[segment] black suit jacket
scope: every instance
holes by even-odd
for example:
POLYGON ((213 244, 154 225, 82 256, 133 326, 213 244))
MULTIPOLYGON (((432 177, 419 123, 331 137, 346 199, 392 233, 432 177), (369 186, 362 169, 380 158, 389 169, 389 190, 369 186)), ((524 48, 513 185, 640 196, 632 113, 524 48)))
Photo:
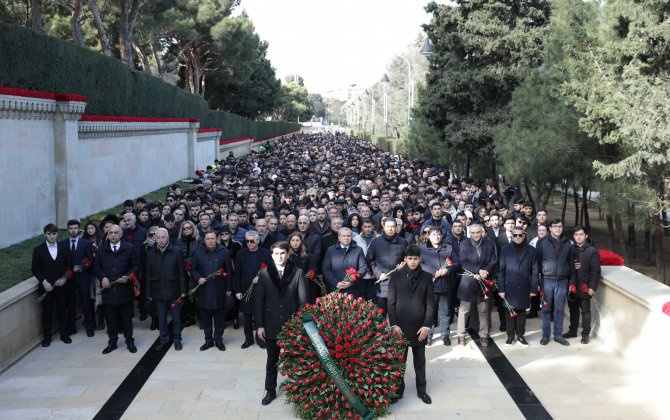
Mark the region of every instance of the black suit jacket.
POLYGON ((89 240, 81 238, 78 239, 74 255, 73 256, 70 250, 71 244, 71 237, 58 242, 64 244, 71 260, 70 263, 71 267, 79 266, 82 268, 82 272, 75 272, 72 280, 77 283, 89 283, 89 272, 93 269, 94 258, 92 248, 92 244, 89 240), (85 257, 91 266, 88 266, 83 263, 85 257))
POLYGON ((426 341, 419 342, 417 333, 421 327, 431 327, 434 319, 434 302, 432 277, 419 267, 416 271, 412 271, 405 265, 403 268, 393 273, 389 281, 388 298, 388 311, 389 321, 392 326, 399 326, 408 339, 411 345, 426 344, 426 341))
POLYGON ((41 244, 34 248, 33 252, 31 268, 32 273, 38 281, 41 293, 45 292, 42 283, 45 279, 52 285, 59 279, 64 276, 70 264, 69 251, 66 245, 62 243, 57 243, 58 250, 56 260, 52 259, 45 241, 41 244))
POLYGON ((307 283, 304 272, 289 262, 285 268, 283 278, 279 280, 277 270, 274 264, 268 265, 268 269, 261 272, 256 286, 255 307, 255 326, 265 328, 265 335, 267 339, 276 339, 282 327, 300 307, 307 303, 307 283))

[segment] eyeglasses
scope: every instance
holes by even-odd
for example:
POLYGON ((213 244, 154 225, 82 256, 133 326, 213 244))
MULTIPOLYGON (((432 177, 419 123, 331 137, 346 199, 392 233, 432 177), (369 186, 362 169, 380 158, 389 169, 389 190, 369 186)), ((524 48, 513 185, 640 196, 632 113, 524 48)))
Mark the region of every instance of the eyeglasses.
POLYGON ((244 242, 249 243, 255 243, 255 240, 247 240, 244 242))
POLYGON ((485 222, 489 222, 491 220, 487 218, 486 218, 482 220, 485 222))
POLYGON ((525 234, 512 234, 512 237, 517 238, 521 238, 525 236, 525 234))
POLYGON ((185 226, 181 229, 186 230, 192 230, 192 227, 190 226, 185 226))
POLYGON ((228 236, 232 234, 229 232, 221 232, 222 237, 224 235, 228 236))
POLYGON ((155 235, 155 233, 149 233, 148 236, 150 237, 154 237, 155 235))
POLYGON ((427 231, 423 231, 422 233, 423 235, 427 235, 431 232, 427 231))

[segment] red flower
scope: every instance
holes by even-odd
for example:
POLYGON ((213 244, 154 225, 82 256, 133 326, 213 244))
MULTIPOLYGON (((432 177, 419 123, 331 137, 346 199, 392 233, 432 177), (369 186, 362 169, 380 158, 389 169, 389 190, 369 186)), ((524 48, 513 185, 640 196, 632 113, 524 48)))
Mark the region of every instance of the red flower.
POLYGON ((66 276, 69 280, 70 279, 74 276, 74 272, 72 270, 68 269, 66 271, 66 276))
POLYGON ((267 264, 265 262, 261 262, 260 266, 260 270, 266 270, 267 268, 267 264))
POLYGON ((93 265, 92 264, 91 261, 87 258, 86 257, 82 259, 82 264, 89 268, 93 265))
POLYGON ((310 279, 310 280, 314 280, 316 278, 316 274, 315 270, 311 269, 308 271, 308 275, 310 279))
POLYGON ((667 315, 670 316, 670 302, 666 302, 663 306, 662 308, 662 312, 667 315))
POLYGON ((191 263, 189 262, 187 262, 185 267, 186 271, 190 271, 192 266, 191 267, 191 263))
POLYGON ((225 278, 226 277, 228 277, 228 275, 223 267, 217 271, 217 273, 218 275, 225 278))
POLYGON ((133 272, 132 271, 129 277, 129 280, 134 283, 137 283, 138 280, 136 274, 133 272))
POLYGON ((586 293, 588 292, 588 288, 587 284, 583 283, 585 284, 582 284, 582 290, 585 294, 586 293))
POLYGON ((623 266, 625 261, 621 256, 611 251, 604 249, 599 249, 599 254, 601 266, 623 266))
POLYGON ((569 292, 575 294, 577 292, 576 287, 574 284, 571 284, 569 287, 569 292))

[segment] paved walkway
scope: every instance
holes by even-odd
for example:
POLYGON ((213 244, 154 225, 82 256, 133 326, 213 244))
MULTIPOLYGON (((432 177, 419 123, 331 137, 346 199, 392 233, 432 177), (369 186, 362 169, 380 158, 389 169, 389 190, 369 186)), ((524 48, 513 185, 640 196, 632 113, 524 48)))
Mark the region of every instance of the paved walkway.
MULTIPOLYGON (((550 415, 556 419, 669 419, 670 415, 664 400, 668 387, 667 379, 644 376, 628 367, 623 359, 609 352, 595 339, 588 345, 579 344, 579 339, 572 339, 570 348, 552 342, 547 346, 539 346, 539 322, 530 319, 527 337, 531 344, 529 348, 504 346, 504 332, 494 335, 497 345, 550 415)), ((214 348, 202 353, 198 348, 204 342, 202 332, 194 326, 183 331, 184 350, 180 352, 170 349, 125 412, 123 419, 206 419, 292 419, 291 407, 283 403, 283 396, 268 406, 262 407, 265 352, 256 346, 245 350, 239 349, 244 337, 241 330, 226 329, 224 340, 228 349, 223 353, 214 348)), ((56 338, 48 349, 37 348, 0 376, 0 419, 92 419, 134 367, 153 344, 158 333, 148 330, 149 321, 136 324, 135 334, 138 353, 130 354, 123 345, 109 355, 100 354, 106 343, 106 335, 98 333, 93 339, 81 333, 73 336, 73 344, 65 345, 56 338)), ((511 397, 509 393, 525 389, 508 376, 494 370, 484 354, 471 339, 465 347, 445 347, 437 340, 427 351, 428 392, 433 400, 432 406, 425 405, 415 396, 413 370, 409 361, 406 397, 392 407, 391 419, 523 419, 524 415, 516 402, 532 399, 532 394, 511 397)))

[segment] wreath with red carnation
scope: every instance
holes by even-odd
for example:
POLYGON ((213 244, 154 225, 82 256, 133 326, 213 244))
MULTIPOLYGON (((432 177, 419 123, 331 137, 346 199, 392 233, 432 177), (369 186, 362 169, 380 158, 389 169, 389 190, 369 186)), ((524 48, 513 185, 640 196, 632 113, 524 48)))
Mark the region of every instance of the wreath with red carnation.
POLYGON ((361 404, 370 411, 373 417, 381 417, 389 413, 388 408, 392 399, 397 396, 406 365, 404 354, 407 342, 404 336, 393 333, 381 309, 371 302, 335 291, 317 300, 315 304, 305 306, 284 325, 278 337, 278 344, 281 349, 278 368, 280 373, 288 378, 282 386, 286 394, 287 403, 292 404, 295 414, 302 419, 329 418, 344 418, 359 419, 364 418, 353 406, 326 371, 303 325, 303 317, 310 315, 313 319, 333 361, 346 383, 357 397, 361 404))

